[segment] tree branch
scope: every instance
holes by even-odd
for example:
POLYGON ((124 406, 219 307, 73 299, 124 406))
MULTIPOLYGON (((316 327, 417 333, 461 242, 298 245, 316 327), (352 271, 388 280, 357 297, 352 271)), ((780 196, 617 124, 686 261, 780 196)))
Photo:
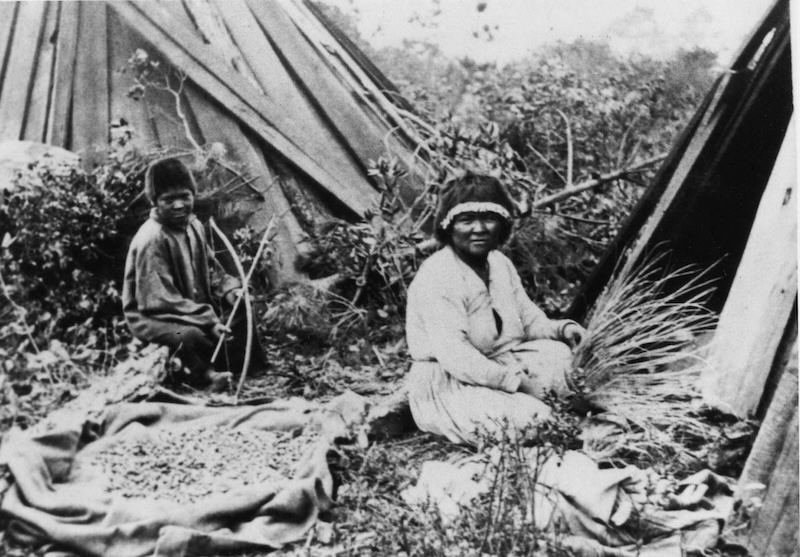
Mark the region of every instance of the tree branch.
POLYGON ((555 168, 544 155, 534 148, 530 142, 527 142, 527 146, 533 154, 539 157, 542 162, 547 166, 567 185, 567 181, 558 169, 555 168))
POLYGON ((539 209, 581 193, 592 189, 625 176, 631 173, 641 171, 646 167, 661 161, 666 157, 666 154, 661 154, 644 161, 633 167, 613 171, 598 178, 586 181, 572 187, 534 201, 532 205, 533 209, 539 209))
POLYGON ((569 120, 565 113, 560 110, 556 110, 556 111, 564 121, 566 126, 567 157, 567 175, 566 179, 567 187, 570 188, 573 186, 573 169, 574 165, 573 156, 573 146, 571 128, 569 120))

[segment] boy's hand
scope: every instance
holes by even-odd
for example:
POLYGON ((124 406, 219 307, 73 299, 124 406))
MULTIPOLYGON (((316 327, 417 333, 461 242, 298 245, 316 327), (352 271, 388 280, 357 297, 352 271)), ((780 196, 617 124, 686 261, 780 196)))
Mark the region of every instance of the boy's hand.
POLYGON ((232 331, 229 327, 221 323, 216 323, 213 327, 213 334, 218 338, 224 335, 230 335, 232 331))
POLYGON ((229 291, 225 294, 225 299, 228 304, 232 306, 236 303, 236 301, 240 296, 242 292, 242 288, 236 288, 229 291))

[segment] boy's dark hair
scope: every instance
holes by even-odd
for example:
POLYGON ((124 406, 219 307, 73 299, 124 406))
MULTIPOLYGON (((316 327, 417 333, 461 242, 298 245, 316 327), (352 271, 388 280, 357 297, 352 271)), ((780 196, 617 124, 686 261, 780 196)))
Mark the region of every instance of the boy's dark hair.
POLYGON ((197 186, 194 178, 188 167, 181 161, 177 158, 172 157, 155 161, 148 166, 145 175, 145 187, 144 192, 151 204, 154 204, 158 196, 168 189, 179 188, 187 188, 191 190, 193 194, 197 195, 197 186))

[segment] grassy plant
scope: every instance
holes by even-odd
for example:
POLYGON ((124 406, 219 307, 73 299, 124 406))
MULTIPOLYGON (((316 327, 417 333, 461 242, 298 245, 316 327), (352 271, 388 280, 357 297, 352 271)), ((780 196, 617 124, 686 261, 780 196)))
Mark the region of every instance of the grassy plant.
POLYGON ((714 328, 717 317, 702 304, 713 291, 713 283, 708 277, 708 271, 687 267, 671 271, 664 271, 667 261, 666 254, 650 258, 627 274, 614 279, 600 297, 588 321, 586 337, 575 353, 573 364, 573 386, 592 405, 619 414, 637 426, 644 434, 640 436, 639 449, 650 456, 685 453, 685 445, 713 435, 708 426, 696 417, 692 403, 697 397, 695 386, 705 363, 699 352, 699 340, 714 328))

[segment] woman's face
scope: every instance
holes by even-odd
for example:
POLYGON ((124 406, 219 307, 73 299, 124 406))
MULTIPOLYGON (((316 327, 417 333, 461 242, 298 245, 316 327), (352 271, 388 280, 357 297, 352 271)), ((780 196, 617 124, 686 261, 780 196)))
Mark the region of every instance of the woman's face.
POLYGON ((457 215, 453 220, 451 238, 451 243, 456 252, 470 259, 485 259, 491 251, 499 246, 502 227, 502 217, 494 213, 488 212, 468 212, 457 215))

